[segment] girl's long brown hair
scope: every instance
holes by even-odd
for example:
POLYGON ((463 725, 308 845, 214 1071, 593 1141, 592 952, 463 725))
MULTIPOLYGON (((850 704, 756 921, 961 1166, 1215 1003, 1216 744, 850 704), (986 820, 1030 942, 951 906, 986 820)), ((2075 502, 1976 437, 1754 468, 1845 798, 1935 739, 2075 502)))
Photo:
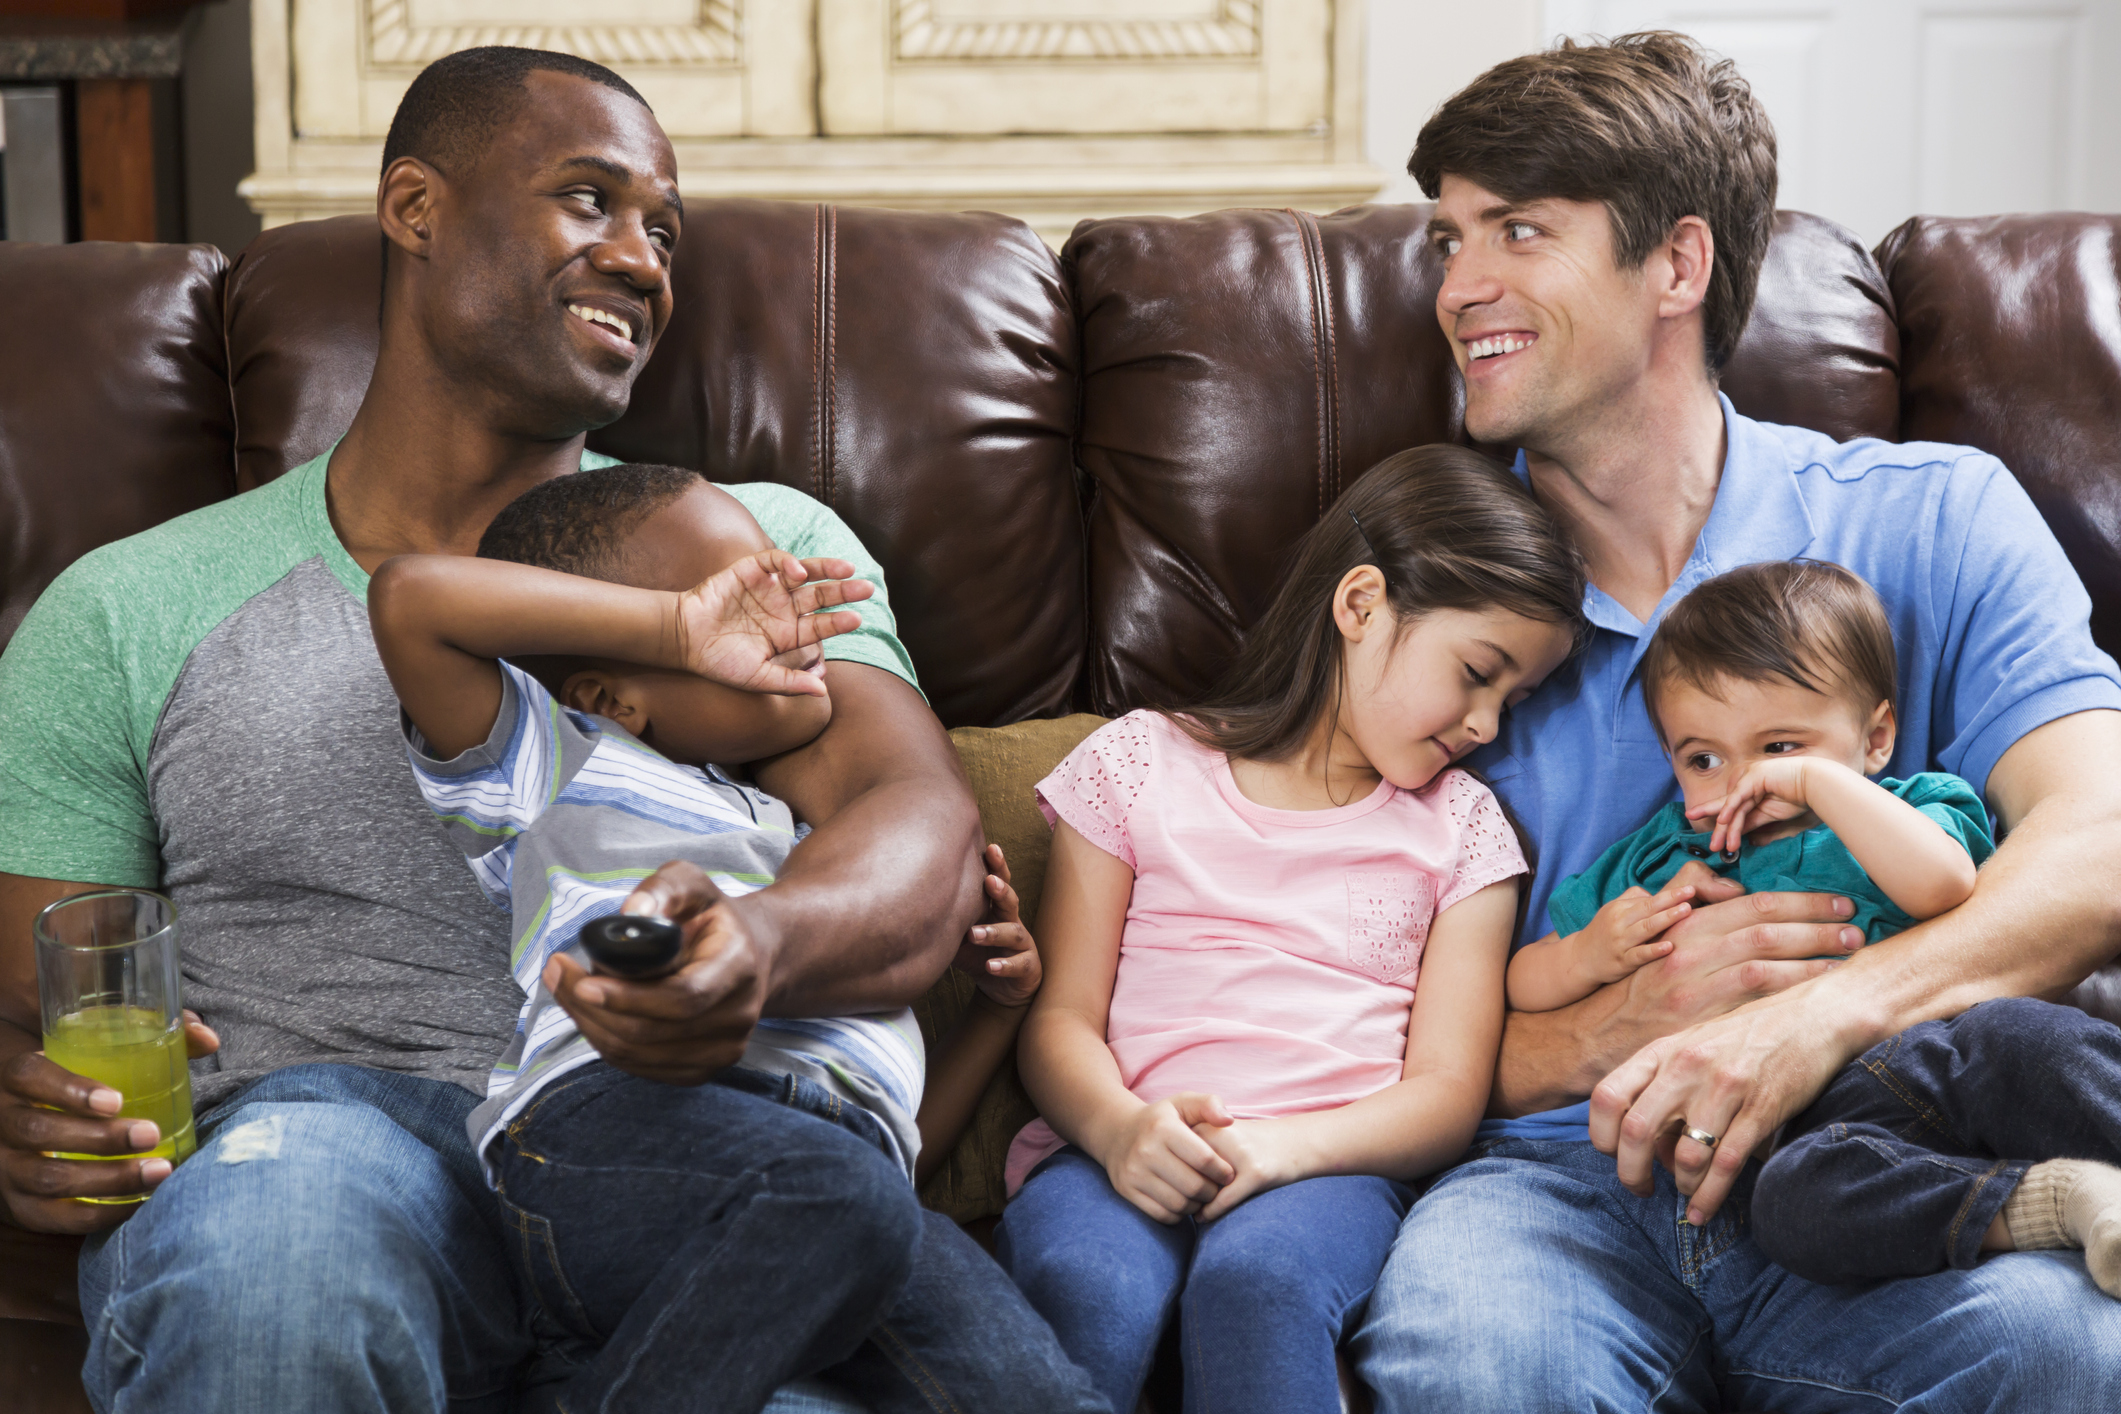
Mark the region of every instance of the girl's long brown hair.
POLYGON ((1454 445, 1430 445, 1399 452, 1366 471, 1295 546, 1274 601, 1250 632, 1230 669, 1201 702, 1182 711, 1158 707, 1201 745, 1241 758, 1283 760, 1301 748, 1322 715, 1338 709, 1342 641, 1331 610, 1334 592, 1347 571, 1366 564, 1381 570, 1399 633, 1432 611, 1500 609, 1568 627, 1580 643, 1588 628, 1581 611, 1586 577, 1580 557, 1555 522, 1510 471, 1482 453, 1454 445))

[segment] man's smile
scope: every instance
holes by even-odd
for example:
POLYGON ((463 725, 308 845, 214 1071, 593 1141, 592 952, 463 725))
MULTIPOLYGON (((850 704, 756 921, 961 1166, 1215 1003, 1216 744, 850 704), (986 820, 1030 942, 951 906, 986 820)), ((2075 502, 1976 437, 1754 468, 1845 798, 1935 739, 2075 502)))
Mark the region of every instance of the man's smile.
POLYGON ((1462 341, 1467 351, 1469 367, 1474 364, 1494 364, 1530 347, 1538 340, 1538 334, 1529 331, 1512 330, 1483 335, 1462 341))
POLYGON ((590 335, 630 360, 637 356, 640 346, 636 333, 646 336, 648 321, 646 314, 638 307, 607 297, 569 300, 565 306, 569 314, 586 326, 590 335))

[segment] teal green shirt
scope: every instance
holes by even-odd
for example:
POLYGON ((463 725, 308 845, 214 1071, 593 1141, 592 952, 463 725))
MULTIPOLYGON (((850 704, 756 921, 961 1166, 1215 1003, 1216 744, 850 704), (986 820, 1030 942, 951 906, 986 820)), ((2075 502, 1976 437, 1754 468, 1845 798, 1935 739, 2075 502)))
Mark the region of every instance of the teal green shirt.
MULTIPOLYGON (((1832 893, 1849 897, 1855 907, 1851 922, 1864 931, 1866 942, 1875 942, 1908 928, 1916 921, 1874 884, 1845 845, 1824 825, 1764 844, 1744 844, 1736 856, 1709 853, 1710 833, 1693 829, 1684 816, 1685 804, 1673 801, 1660 809, 1645 826, 1610 846, 1588 869, 1565 880, 1550 898, 1549 909, 1555 932, 1565 937, 1585 927, 1600 907, 1633 886, 1657 893, 1690 859, 1699 859, 1720 875, 1738 880, 1750 892, 1786 891, 1832 893)), ((1964 847, 1978 867, 1994 850, 1986 809, 1970 785, 1956 775, 1930 771, 1905 780, 1883 779, 1876 783, 1919 810, 1964 847)))

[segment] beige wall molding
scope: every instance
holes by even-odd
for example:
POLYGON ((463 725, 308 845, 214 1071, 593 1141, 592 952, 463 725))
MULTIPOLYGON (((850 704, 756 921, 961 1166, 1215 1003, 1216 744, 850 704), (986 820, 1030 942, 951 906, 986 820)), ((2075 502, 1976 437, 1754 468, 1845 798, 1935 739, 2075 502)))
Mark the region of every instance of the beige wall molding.
POLYGON ((1236 205, 1328 210, 1370 198, 1385 178, 1362 157, 1362 0, 545 0, 251 0, 257 169, 238 189, 267 225, 372 209, 383 135, 406 88, 425 63, 468 46, 501 43, 566 50, 610 65, 642 91, 673 141, 687 197, 741 196, 928 210, 987 209, 1018 215, 1057 245, 1082 218, 1156 212, 1181 215, 1236 205))

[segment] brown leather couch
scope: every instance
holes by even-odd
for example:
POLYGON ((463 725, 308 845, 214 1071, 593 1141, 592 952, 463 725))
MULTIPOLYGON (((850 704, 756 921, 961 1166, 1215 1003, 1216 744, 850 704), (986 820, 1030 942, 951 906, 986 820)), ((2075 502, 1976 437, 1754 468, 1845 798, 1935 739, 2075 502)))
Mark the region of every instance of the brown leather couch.
MULTIPOLYGON (((677 258, 677 313, 624 418, 589 439, 602 452, 697 467, 718 481, 781 480, 832 504, 884 563, 906 644, 944 724, 979 727, 1184 698, 1213 677, 1273 589, 1276 559, 1352 479, 1388 452, 1463 436, 1461 388, 1432 311, 1440 271, 1421 237, 1426 207, 1358 207, 1327 217, 1273 210, 1086 222, 1057 258, 1023 224, 991 214, 935 215, 731 201, 696 204, 677 258)), ((375 357, 380 245, 371 219, 343 218, 267 231, 232 265, 207 246, 0 245, 0 307, 14 311, 0 350, 0 644, 53 576, 85 550, 269 480, 326 448, 351 420, 375 357)), ((2002 456, 2026 485, 2090 587, 2100 643, 2121 651, 2121 217, 2070 215, 1908 221, 1872 253, 1831 222, 1782 212, 1752 321, 1724 385, 1742 412, 1848 436, 1972 443, 2002 456)), ((72 1243, 0 1228, 1 1404, 12 1410, 79 1407, 72 1243)), ((2106 1002, 2121 1012, 2121 973, 2108 969, 2106 1002)))

